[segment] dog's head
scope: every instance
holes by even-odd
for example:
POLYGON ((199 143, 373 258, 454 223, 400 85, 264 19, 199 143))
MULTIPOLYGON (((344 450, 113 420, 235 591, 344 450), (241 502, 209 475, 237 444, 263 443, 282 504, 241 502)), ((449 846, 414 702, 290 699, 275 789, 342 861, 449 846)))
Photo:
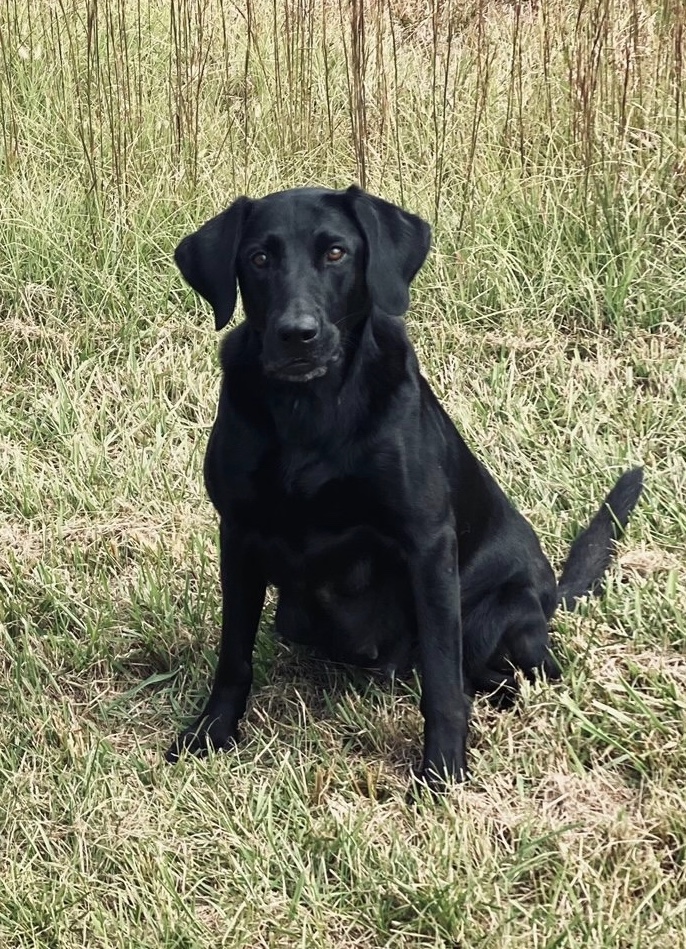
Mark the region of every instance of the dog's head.
POLYGON ((262 363, 266 373, 279 379, 304 382, 325 374, 329 366, 340 357, 344 336, 369 313, 372 306, 392 315, 402 315, 409 306, 409 285, 426 258, 430 244, 430 227, 424 220, 353 186, 344 191, 308 188, 279 192, 255 201, 243 196, 180 243, 174 258, 186 281, 213 306, 217 330, 224 328, 234 313, 237 282, 247 320, 262 336, 262 363))

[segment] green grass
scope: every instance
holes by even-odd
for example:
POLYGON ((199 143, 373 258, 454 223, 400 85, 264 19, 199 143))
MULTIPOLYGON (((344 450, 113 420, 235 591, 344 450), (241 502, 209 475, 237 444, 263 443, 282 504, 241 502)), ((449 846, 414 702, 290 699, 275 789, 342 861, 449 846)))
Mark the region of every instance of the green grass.
POLYGON ((105 0, 92 4, 6 1, 0 14, 0 945, 23 949, 265 947, 474 947, 677 949, 686 932, 686 284, 681 5, 636 1, 442 4, 333 2, 155 3, 150 0, 105 0), (170 255, 181 237, 240 193, 261 194, 294 184, 346 185, 355 180, 435 222, 434 250, 413 291, 410 332, 432 384, 463 433, 536 528, 554 563, 625 467, 643 462, 648 484, 602 598, 554 621, 554 639, 566 675, 560 685, 525 686, 519 707, 505 715, 475 703, 470 752, 473 780, 439 801, 405 802, 409 772, 422 753, 417 684, 388 685, 315 662, 272 641, 268 611, 256 648, 256 681, 238 752, 167 767, 161 752, 208 692, 220 619, 215 518, 202 486, 201 465, 219 383, 212 317, 182 282, 170 255))

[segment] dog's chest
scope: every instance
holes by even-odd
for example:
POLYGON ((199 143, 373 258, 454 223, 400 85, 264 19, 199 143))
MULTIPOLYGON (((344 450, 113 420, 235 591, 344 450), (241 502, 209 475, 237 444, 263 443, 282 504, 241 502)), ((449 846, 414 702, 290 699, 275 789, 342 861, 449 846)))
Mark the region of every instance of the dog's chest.
POLYGON ((274 423, 274 435, 266 445, 253 470, 250 503, 242 508, 246 527, 260 553, 272 582, 338 572, 342 565, 365 554, 369 545, 388 535, 386 507, 379 495, 373 460, 361 439, 356 436, 353 416, 341 410, 337 397, 321 398, 310 392, 272 402, 270 409, 274 423))
POLYGON ((369 494, 369 486, 358 476, 347 471, 325 454, 295 450, 278 452, 268 459, 257 474, 255 502, 260 515, 257 519, 267 532, 273 531, 283 537, 302 537, 309 530, 344 530, 363 521, 367 505, 364 500, 369 494))
POLYGON ((356 560, 368 546, 366 538, 385 534, 381 507, 368 480, 358 474, 347 472, 334 464, 330 458, 295 451, 281 453, 267 460, 257 475, 255 496, 249 512, 249 529, 273 583, 324 569, 327 574, 326 563, 336 569, 349 560, 356 560))

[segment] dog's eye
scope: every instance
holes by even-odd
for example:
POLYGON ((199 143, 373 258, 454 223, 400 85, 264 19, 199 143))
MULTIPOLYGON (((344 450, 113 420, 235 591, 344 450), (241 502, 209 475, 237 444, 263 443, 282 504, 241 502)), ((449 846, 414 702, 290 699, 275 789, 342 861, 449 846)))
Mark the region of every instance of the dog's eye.
POLYGON ((326 259, 331 262, 335 262, 339 261, 345 256, 346 252, 343 248, 337 245, 333 245, 335 246, 330 247, 326 254, 326 259))
POLYGON ((268 259, 266 253, 260 251, 253 254, 250 258, 251 263, 258 268, 263 268, 266 264, 268 259))

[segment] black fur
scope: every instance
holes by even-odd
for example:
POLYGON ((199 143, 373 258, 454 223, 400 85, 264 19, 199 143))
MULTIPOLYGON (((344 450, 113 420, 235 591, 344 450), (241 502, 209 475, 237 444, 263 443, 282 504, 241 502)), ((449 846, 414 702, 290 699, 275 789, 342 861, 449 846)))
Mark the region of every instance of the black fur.
POLYGON ((428 253, 431 230, 421 219, 353 187, 344 192, 300 188, 253 201, 243 198, 181 243, 175 258, 185 278, 213 306, 219 328, 231 318, 239 285, 247 321, 227 335, 222 347, 223 384, 205 463, 206 488, 220 516, 223 617, 221 647, 211 695, 201 717, 176 740, 166 756, 173 762, 184 748, 199 753, 234 741, 251 686, 253 644, 268 583, 278 588, 277 633, 343 662, 398 671, 420 666, 425 737, 422 777, 433 785, 465 775, 468 704, 464 689, 483 690, 508 698, 516 687, 515 671, 560 676, 550 652, 548 623, 561 599, 571 606, 582 593, 595 591, 642 486, 640 469, 623 475, 590 525, 572 547, 560 587, 532 529, 466 445, 421 375, 401 317, 409 302, 409 285, 428 253))
POLYGON ((643 487, 643 469, 630 469, 621 476, 588 526, 573 542, 561 574, 558 590, 558 602, 564 609, 572 609, 580 597, 590 594, 599 594, 602 589, 602 579, 613 557, 616 541, 623 534, 630 514, 637 502, 643 487))

